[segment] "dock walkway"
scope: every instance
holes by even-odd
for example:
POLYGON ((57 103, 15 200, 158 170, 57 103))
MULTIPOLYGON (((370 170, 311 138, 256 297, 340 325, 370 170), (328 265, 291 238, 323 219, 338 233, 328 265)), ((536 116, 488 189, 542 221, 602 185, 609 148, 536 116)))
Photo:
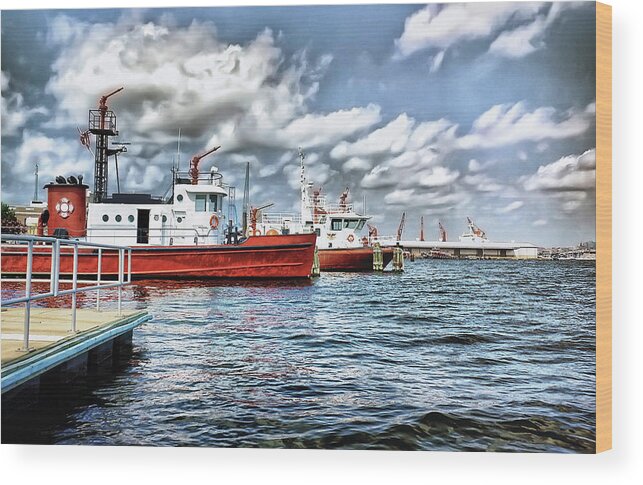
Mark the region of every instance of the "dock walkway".
POLYGON ((2 394, 66 362, 81 357, 97 347, 112 344, 119 336, 129 334, 131 342, 131 330, 152 317, 144 311, 111 311, 87 309, 77 309, 76 333, 69 330, 72 317, 72 309, 48 308, 31 308, 31 319, 29 344, 30 352, 22 351, 23 339, 24 308, 3 308, 1 314, 1 359, 2 367, 1 378, 2 394))

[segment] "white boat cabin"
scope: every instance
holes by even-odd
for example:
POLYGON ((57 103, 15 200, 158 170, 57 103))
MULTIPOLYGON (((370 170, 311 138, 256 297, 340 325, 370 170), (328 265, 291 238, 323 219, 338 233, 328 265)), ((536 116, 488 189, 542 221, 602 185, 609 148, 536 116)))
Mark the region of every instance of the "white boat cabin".
POLYGON ((199 176, 198 184, 193 184, 190 179, 176 176, 173 185, 173 195, 168 201, 145 194, 114 194, 101 203, 88 203, 87 228, 87 239, 94 242, 123 245, 187 245, 220 244, 224 242, 224 230, 227 221, 223 211, 224 199, 228 194, 228 187, 223 184, 221 174, 213 170, 205 177, 199 176))
POLYGON ((355 209, 353 204, 347 202, 348 196, 348 190, 344 191, 340 197, 338 204, 330 204, 321 193, 321 189, 313 189, 313 182, 308 182, 305 175, 304 157, 300 151, 301 169, 300 185, 301 199, 301 209, 299 215, 290 213, 262 213, 260 218, 255 214, 250 216, 250 234, 260 234, 317 233, 316 246, 320 249, 330 249, 353 248, 367 246, 369 242, 368 234, 363 234, 362 230, 370 217, 358 213, 355 209))

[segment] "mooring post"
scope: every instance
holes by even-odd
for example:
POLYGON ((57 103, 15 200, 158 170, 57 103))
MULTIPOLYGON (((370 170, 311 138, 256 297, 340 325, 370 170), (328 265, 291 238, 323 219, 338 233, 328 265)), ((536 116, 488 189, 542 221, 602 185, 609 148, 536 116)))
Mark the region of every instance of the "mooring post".
POLYGON ((320 263, 318 249, 319 248, 315 247, 314 252, 314 256, 312 269, 311 274, 312 277, 316 277, 320 276, 320 263))
POLYGON ((381 246, 379 242, 375 242, 373 246, 373 271, 383 271, 383 255, 381 246))
POLYGON ((393 253, 393 271, 398 272, 402 272, 404 269, 404 257, 402 247, 396 246, 393 253))

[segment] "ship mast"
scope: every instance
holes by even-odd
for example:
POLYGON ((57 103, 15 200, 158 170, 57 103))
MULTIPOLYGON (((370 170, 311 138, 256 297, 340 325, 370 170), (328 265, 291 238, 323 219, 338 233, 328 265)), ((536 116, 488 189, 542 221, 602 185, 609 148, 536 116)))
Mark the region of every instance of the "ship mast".
POLYGON ((95 166, 94 169, 94 192, 93 196, 94 202, 101 202, 107 197, 108 177, 109 137, 118 135, 116 128, 116 117, 113 111, 108 110, 107 99, 116 94, 125 88, 121 87, 100 98, 98 109, 89 111, 89 132, 96 135, 95 166))
POLYGON ((305 174, 305 167, 304 163, 305 155, 302 148, 299 146, 300 170, 300 186, 301 208, 301 212, 302 224, 308 221, 312 221, 312 215, 309 210, 308 185, 305 174))

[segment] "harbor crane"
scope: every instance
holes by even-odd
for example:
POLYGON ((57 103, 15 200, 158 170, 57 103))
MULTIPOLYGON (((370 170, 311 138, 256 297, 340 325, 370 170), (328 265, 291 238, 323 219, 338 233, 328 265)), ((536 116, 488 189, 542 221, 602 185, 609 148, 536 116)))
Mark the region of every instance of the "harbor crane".
POLYGON ((477 236, 481 238, 486 238, 486 233, 478 226, 474 223, 470 217, 467 217, 468 226, 470 230, 470 232, 477 236))
POLYGON ((405 226, 405 212, 403 212, 401 218, 397 231, 396 241, 400 241, 402 237, 404 228, 405 226))
POLYGON ((421 216, 420 225, 420 234, 419 241, 425 241, 424 236, 424 218, 425 217, 421 216))
POLYGON ((190 162, 189 177, 190 175, 192 185, 197 185, 198 183, 199 172, 198 167, 201 160, 208 155, 214 152, 220 148, 220 145, 211 149, 200 155, 197 155, 192 158, 190 162))
POLYGON ((441 242, 447 242, 447 232, 445 228, 440 221, 439 223, 438 221, 439 232, 439 236, 438 240, 441 242))

